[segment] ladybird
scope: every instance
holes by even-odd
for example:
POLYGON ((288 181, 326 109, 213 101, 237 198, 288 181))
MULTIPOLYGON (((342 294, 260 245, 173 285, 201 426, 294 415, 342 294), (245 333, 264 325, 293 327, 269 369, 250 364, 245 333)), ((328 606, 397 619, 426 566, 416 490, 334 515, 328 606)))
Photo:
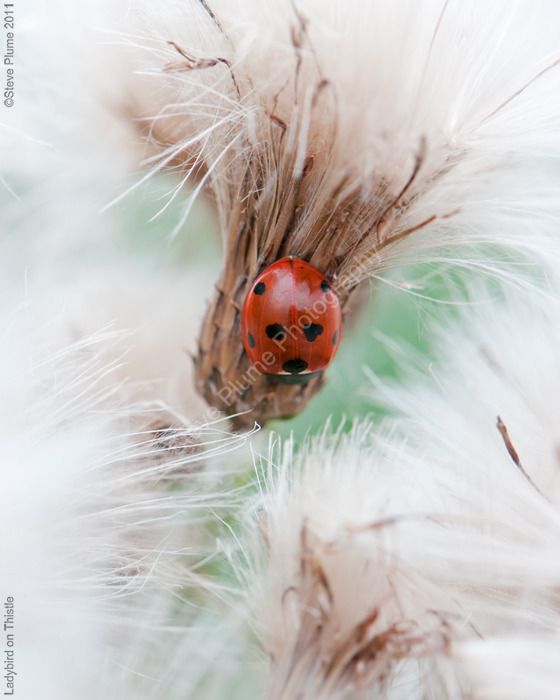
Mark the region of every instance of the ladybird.
POLYGON ((244 347, 250 360, 260 371, 286 383, 303 383, 320 373, 332 362, 338 348, 341 332, 341 312, 339 300, 328 279, 317 269, 302 259, 287 257, 277 261, 264 270, 253 283, 245 300, 242 315, 242 330, 244 347))

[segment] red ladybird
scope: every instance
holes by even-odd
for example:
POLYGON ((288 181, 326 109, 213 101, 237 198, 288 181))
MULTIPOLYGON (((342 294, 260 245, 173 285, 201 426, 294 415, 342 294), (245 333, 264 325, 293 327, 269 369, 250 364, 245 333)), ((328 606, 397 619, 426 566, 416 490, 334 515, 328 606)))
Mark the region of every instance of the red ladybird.
POLYGON ((326 368, 334 358, 340 341, 341 315, 339 300, 326 277, 317 269, 302 259, 287 257, 274 263, 262 272, 253 284, 245 300, 242 316, 242 330, 244 347, 251 361, 263 373, 272 375, 280 381, 291 383, 305 382, 326 368))

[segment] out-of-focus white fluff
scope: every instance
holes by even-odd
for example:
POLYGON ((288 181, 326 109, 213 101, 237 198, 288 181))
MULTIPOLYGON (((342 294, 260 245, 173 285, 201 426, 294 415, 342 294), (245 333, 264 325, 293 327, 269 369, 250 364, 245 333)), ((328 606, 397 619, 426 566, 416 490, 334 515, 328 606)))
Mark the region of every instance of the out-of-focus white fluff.
POLYGON ((236 622, 228 605, 223 604, 219 623, 212 620, 223 587, 206 575, 200 563, 216 556, 216 544, 207 524, 221 512, 227 512, 236 501, 223 466, 215 456, 241 445, 244 440, 232 437, 217 424, 196 422, 182 414, 183 426, 170 405, 141 397, 136 404, 134 382, 142 378, 132 365, 128 381, 125 374, 127 335, 107 328, 68 343, 60 329, 55 335, 51 326, 62 323, 60 319, 39 322, 34 314, 47 308, 43 301, 3 315, 0 348, 0 461, 3 467, 0 494, 0 548, 2 605, 8 596, 14 596, 15 694, 30 698, 147 698, 163 683, 176 679, 170 697, 187 690, 190 682, 179 676, 192 665, 191 676, 219 649, 225 660, 231 654, 222 648, 222 639, 236 622), (175 415, 174 430, 166 430, 161 419, 175 415), (196 601, 207 609, 206 618, 191 606, 196 601), (189 637, 188 626, 198 625, 199 631, 189 637))
POLYGON ((560 681, 557 664, 551 659, 560 652, 558 632, 560 619, 556 593, 560 574, 557 555, 560 535, 558 461, 559 427, 557 399, 560 383, 557 358, 560 347, 560 309, 556 288, 547 297, 530 299, 514 295, 495 308, 466 312, 446 329, 440 342, 440 358, 432 372, 440 390, 430 389, 424 379, 409 391, 391 390, 392 399, 406 415, 402 431, 416 433, 420 424, 420 448, 438 464, 464 474, 461 492, 469 497, 468 515, 489 541, 465 558, 466 577, 473 571, 481 592, 472 622, 482 610, 485 616, 477 627, 483 638, 453 647, 463 675, 475 679, 480 697, 505 698, 556 697, 560 681), (507 429, 509 440, 528 478, 517 468, 496 425, 498 415, 507 429))
MULTIPOLYGON (((260 517, 267 545, 267 574, 261 578, 260 598, 265 648, 271 659, 269 698, 342 698, 401 697, 403 682, 406 689, 402 697, 421 697, 424 689, 438 690, 444 698, 452 685, 446 669, 445 653, 450 635, 448 618, 461 617, 461 605, 450 585, 441 586, 443 572, 452 565, 444 559, 449 538, 437 520, 446 516, 444 484, 440 490, 424 480, 420 473, 431 476, 431 464, 417 459, 397 442, 375 434, 374 426, 363 424, 333 443, 324 438, 294 461, 289 449, 275 480, 271 498, 260 517)), ((467 537, 454 532, 454 546, 467 537)))
MULTIPOLYGON (((0 604, 14 596, 14 696, 44 700, 173 698, 195 697, 201 690, 223 696, 238 685, 241 698, 250 694, 251 679, 232 678, 239 667, 230 639, 246 635, 226 584, 219 579, 220 557, 217 536, 222 519, 234 508, 244 490, 234 485, 235 457, 220 457, 242 447, 247 437, 232 436, 194 393, 191 358, 205 300, 216 274, 211 265, 173 264, 171 251, 130 240, 131 216, 121 209, 101 212, 143 152, 123 74, 129 79, 133 72, 123 56, 106 71, 113 50, 102 45, 112 21, 101 5, 81 9, 66 3, 34 3, 35 15, 18 15, 18 82, 14 109, 1 111, 0 136, 3 153, 0 176, 1 227, 0 244, 0 481, 0 604), (219 656, 224 673, 209 679, 208 668, 219 656)), ((132 221, 143 223, 141 212, 132 221)))
MULTIPOLYGON (((207 682, 209 688, 231 687, 231 668, 238 670, 234 651, 224 646, 239 627, 239 616, 230 604, 226 586, 209 573, 219 554, 215 533, 223 513, 233 508, 241 493, 232 486, 235 458, 221 459, 220 455, 241 448, 246 439, 232 436, 194 393, 191 358, 205 300, 216 274, 211 265, 174 265, 160 247, 130 244, 126 211, 99 212, 127 174, 135 125, 97 99, 75 72, 89 46, 78 23, 71 38, 80 46, 77 54, 67 53, 63 71, 44 75, 42 64, 33 75, 23 70, 13 114, 2 113, 4 157, 2 163, 0 261, 0 472, 0 605, 9 595, 15 598, 15 695, 39 700, 115 698, 137 700, 165 691, 166 698, 183 698, 207 682), (205 670, 216 655, 224 661, 224 675, 208 683, 205 670), (58 103, 58 113, 46 108, 44 120, 33 112, 50 101, 58 103)), ((21 24, 20 43, 41 54, 32 36, 46 40, 35 23, 21 24)), ((58 65, 53 55, 47 54, 45 64, 58 65)))
POLYGON ((416 375, 408 367, 400 387, 376 385, 399 416, 380 429, 366 422, 335 438, 322 436, 294 459, 289 444, 281 462, 269 468, 264 510, 259 517, 266 545, 266 572, 260 576, 260 610, 266 648, 271 658, 270 698, 342 698, 399 697, 496 698, 556 698, 560 680, 558 668, 560 610, 558 605, 560 528, 558 462, 558 413, 560 330, 560 306, 555 296, 528 299, 515 297, 494 307, 473 307, 442 332, 439 358, 416 375), (509 433, 505 440, 496 425, 498 415, 509 433), (515 464, 513 449, 526 474, 515 464))

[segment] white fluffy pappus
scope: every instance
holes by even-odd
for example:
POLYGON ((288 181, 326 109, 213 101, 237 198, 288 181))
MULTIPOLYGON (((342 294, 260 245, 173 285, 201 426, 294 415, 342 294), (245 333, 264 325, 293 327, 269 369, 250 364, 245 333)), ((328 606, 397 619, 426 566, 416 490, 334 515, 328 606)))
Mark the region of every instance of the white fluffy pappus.
POLYGON ((263 628, 264 646, 271 664, 267 698, 328 698, 421 697, 423 691, 440 691, 442 697, 452 696, 453 678, 447 671, 446 651, 452 635, 450 620, 462 619, 461 608, 452 589, 442 588, 438 550, 445 550, 446 528, 436 519, 445 513, 443 494, 436 489, 424 489, 418 467, 429 476, 431 465, 416 461, 403 446, 375 433, 373 425, 356 425, 350 436, 322 437, 311 448, 295 457, 288 446, 284 459, 272 481, 271 494, 260 517, 266 545, 266 572, 259 577, 259 614, 263 628))
POLYGON ((548 295, 523 297, 514 294, 498 305, 464 310, 455 321, 439 332, 439 359, 430 369, 437 388, 424 378, 407 384, 407 390, 391 386, 386 393, 387 401, 406 416, 401 427, 403 434, 419 438, 417 448, 451 469, 461 469, 465 475, 462 493, 472 493, 469 509, 483 531, 492 533, 495 542, 464 561, 467 572, 476 571, 481 580, 479 610, 484 609, 490 623, 487 630, 479 626, 481 637, 454 647, 461 671, 476 680, 478 696, 486 698, 507 698, 556 697, 560 679, 556 663, 551 660, 558 655, 559 608, 557 604, 559 527, 558 414, 557 397, 560 386, 557 358, 560 345, 560 307, 556 291, 548 295))
POLYGON ((560 571, 557 554, 560 543, 557 398, 559 389, 560 307, 555 296, 526 298, 515 296, 495 306, 472 307, 441 333, 439 359, 416 374, 408 367, 398 387, 377 381, 376 391, 398 415, 379 426, 366 422, 354 426, 348 435, 321 436, 296 456, 288 443, 281 458, 273 451, 265 474, 258 518, 263 536, 257 610, 270 663, 269 698, 411 698, 415 697, 504 699, 555 698, 560 682, 558 667, 560 612, 557 599, 560 571))
MULTIPOLYGON (((2 234, 0 238, 0 416, 1 487, 0 492, 0 604, 14 597, 14 685, 15 697, 64 700, 110 698, 138 700, 163 693, 169 699, 214 692, 225 698, 239 665, 230 638, 244 634, 225 582, 219 579, 220 551, 217 541, 218 526, 239 500, 244 489, 235 484, 236 457, 223 455, 237 450, 241 462, 246 437, 233 436, 194 393, 190 358, 204 300, 216 272, 202 265, 172 264, 171 253, 145 239, 131 243, 128 228, 145 223, 145 210, 131 214, 116 208, 100 213, 128 168, 136 127, 120 77, 132 75, 125 61, 103 72, 108 60, 99 41, 107 36, 99 8, 88 8, 89 27, 78 6, 33 4, 42 11, 18 27, 20 83, 13 112, 2 115, 5 156, 1 166, 2 234), (224 672, 215 678, 207 670, 219 656, 224 672), (59 32, 63 35, 54 53, 45 49, 59 32)), ((141 196, 132 205, 141 210, 141 196)))
POLYGON ((15 694, 28 698, 148 698, 176 672, 174 693, 187 690, 199 663, 208 663, 208 654, 219 648, 227 660, 221 641, 235 621, 230 605, 223 605, 221 621, 215 610, 225 588, 204 569, 218 554, 210 524, 232 508, 240 496, 227 473, 233 469, 215 458, 242 445, 246 438, 229 435, 218 422, 180 422, 178 415, 172 428, 162 422, 162 417, 173 415, 173 407, 143 399, 136 405, 125 388, 126 338, 123 331, 104 329, 68 344, 63 333, 53 333, 53 319, 36 324, 35 307, 3 314, 0 350, 2 488, 0 492, 0 559, 2 563, 1 602, 13 598, 13 678, 15 694), (191 678, 176 677, 192 666, 191 678))
POLYGON ((156 170, 166 164, 179 169, 186 181, 191 175, 210 188, 220 215, 227 261, 230 265, 245 217, 252 221, 248 265, 267 258, 269 248, 325 262, 327 253, 338 262, 340 275, 352 271, 352 282, 418 256, 421 248, 469 242, 511 245, 546 259, 552 249, 546 238, 555 234, 557 169, 545 165, 559 150, 560 76, 556 38, 560 16, 552 3, 453 1, 341 3, 334 2, 199 2, 179 3, 170 0, 155 7, 136 3, 141 27, 129 40, 137 46, 144 41, 153 54, 146 68, 159 88, 144 105, 154 147, 161 151, 156 170))

